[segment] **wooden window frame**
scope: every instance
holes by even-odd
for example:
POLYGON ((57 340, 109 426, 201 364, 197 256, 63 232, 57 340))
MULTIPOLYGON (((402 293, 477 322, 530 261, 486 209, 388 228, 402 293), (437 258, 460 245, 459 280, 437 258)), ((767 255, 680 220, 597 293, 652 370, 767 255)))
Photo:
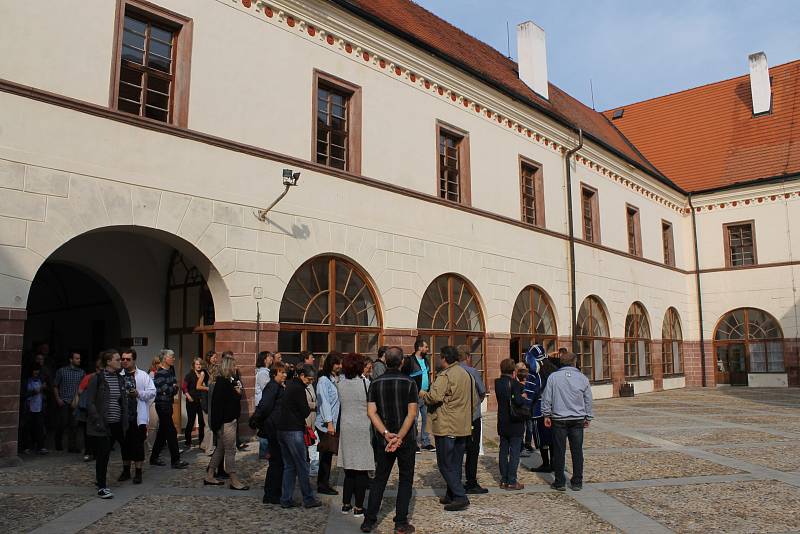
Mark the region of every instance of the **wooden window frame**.
MULTIPOLYGON (((190 87, 192 42, 193 38, 193 20, 189 18, 144 0, 117 0, 115 23, 114 46, 112 58, 109 98, 109 108, 115 111, 119 111, 118 105, 119 89, 122 61, 122 44, 126 10, 173 28, 176 33, 172 54, 174 77, 170 95, 169 124, 183 128, 188 128, 189 91, 190 87)), ((165 122, 139 115, 140 118, 161 123, 165 122)))
POLYGON ((752 218, 751 220, 739 221, 727 223, 723 223, 723 242, 725 258, 725 264, 726 268, 735 269, 751 267, 758 264, 756 236, 755 226, 755 222, 752 218), (753 263, 745 265, 733 265, 731 256, 731 252, 729 232, 729 228, 736 226, 743 226, 748 225, 751 227, 753 255, 753 263))
POLYGON ((523 223, 543 228, 545 227, 544 191, 543 178, 543 166, 539 163, 520 155, 518 157, 518 163, 520 182, 520 198, 521 220, 523 223), (526 192, 525 175, 524 171, 526 167, 535 169, 532 174, 533 190, 534 221, 532 222, 527 219, 526 204, 526 192))
MULTIPOLYGON (((347 111, 348 133, 346 167, 343 171, 358 175, 361 175, 362 145, 362 87, 338 77, 314 68, 312 79, 312 114, 311 161, 317 164, 317 133, 318 95, 318 90, 321 84, 340 92, 348 94, 348 107, 347 111)), ((327 167, 339 169, 322 163, 318 163, 327 167)))
POLYGON ((579 309, 578 318, 585 305, 588 307, 588 320, 591 322, 598 322, 601 317, 607 329, 606 336, 583 335, 580 331, 577 331, 575 336, 578 343, 578 360, 581 364, 581 370, 593 384, 601 384, 610 383, 612 379, 610 345, 611 341, 610 334, 610 326, 608 322, 608 316, 600 299, 593 295, 589 295, 584 300, 579 309), (601 378, 597 378, 598 368, 594 365, 594 361, 597 356, 594 351, 595 347, 595 341, 600 341, 602 349, 601 359, 603 364, 600 374, 601 378), (582 349, 582 342, 588 342, 591 350, 586 354, 582 349), (584 365, 584 355, 591 355, 591 366, 584 365), (586 373, 587 367, 591 369, 591 376, 586 373), (598 314, 594 313, 597 310, 598 314))
POLYGON ((600 222, 599 205, 599 194, 597 189, 584 183, 580 183, 581 193, 581 206, 580 206, 582 234, 585 241, 596 244, 601 244, 600 222), (584 222, 585 218, 585 195, 587 192, 592 194, 590 201, 592 229, 592 236, 587 236, 584 222))
POLYGON ((664 256, 664 264, 668 266, 675 267, 674 235, 672 223, 666 220, 662 219, 662 244, 664 256))
POLYGON ((626 236, 628 243, 628 253, 634 256, 643 257, 640 218, 640 211, 638 207, 626 203, 625 207, 626 227, 626 236), (633 231, 634 245, 633 250, 631 249, 629 224, 633 226, 633 231))
POLYGON ((653 375, 652 330, 649 319, 646 313, 644 306, 637 302, 633 302, 626 315, 624 336, 623 357, 624 375, 626 379, 651 379, 653 375), (634 321, 634 336, 628 336, 628 322, 629 318, 634 317, 633 313, 635 309, 638 310, 638 314, 639 319, 630 319, 634 321), (645 370, 641 369, 639 362, 640 357, 639 342, 643 342, 645 353, 645 370), (647 328, 651 337, 644 337, 641 333, 642 321, 647 322, 647 328))
POLYGON ((435 130, 436 177, 435 186, 435 195, 439 198, 453 203, 467 206, 471 206, 471 186, 470 163, 469 132, 439 120, 437 120, 435 130), (442 197, 440 192, 441 166, 439 151, 439 139, 442 132, 455 137, 459 138, 458 148, 459 166, 459 201, 453 201, 442 197))

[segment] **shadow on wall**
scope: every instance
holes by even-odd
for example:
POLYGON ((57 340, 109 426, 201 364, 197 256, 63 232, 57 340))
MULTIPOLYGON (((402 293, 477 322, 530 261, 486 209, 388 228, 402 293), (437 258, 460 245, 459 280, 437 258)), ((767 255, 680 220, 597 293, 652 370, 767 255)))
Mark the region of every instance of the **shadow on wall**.
POLYGON ((294 238, 295 239, 300 239, 304 240, 310 238, 310 228, 305 224, 298 225, 292 223, 290 231, 279 224, 272 218, 268 218, 269 223, 276 228, 282 232, 286 235, 294 238))

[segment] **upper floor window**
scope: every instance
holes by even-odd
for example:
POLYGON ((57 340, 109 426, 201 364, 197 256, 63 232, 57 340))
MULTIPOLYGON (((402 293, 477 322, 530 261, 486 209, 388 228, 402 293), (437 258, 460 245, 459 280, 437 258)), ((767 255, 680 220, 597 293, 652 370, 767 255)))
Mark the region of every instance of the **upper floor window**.
POLYGON ((755 242, 754 221, 747 221, 728 224, 724 225, 726 267, 737 267, 751 265, 757 264, 755 242))
POLYGON ((320 71, 314 71, 314 89, 315 93, 314 106, 314 125, 315 131, 313 136, 315 161, 323 165, 360 174, 361 148, 361 88, 320 71))
POLYGON ((671 266, 675 266, 675 262, 674 241, 672 224, 666 221, 662 221, 662 240, 664 260, 665 265, 671 266))
POLYGON ((120 3, 113 70, 111 107, 120 111, 183 127, 187 126, 189 75, 192 25, 191 20, 148 3, 137 0, 125 0, 120 3))
POLYGON ((595 243, 600 243, 599 208, 598 199, 596 190, 587 186, 582 184, 581 189, 581 207, 583 234, 584 240, 595 243))
POLYGON ((639 220, 639 209, 633 206, 627 205, 626 208, 626 222, 627 230, 628 250, 631 255, 642 256, 640 225, 639 220))
POLYGON ((467 133, 437 122, 437 158, 438 196, 443 199, 467 205, 471 203, 469 159, 469 138, 467 133))
POLYGON ((544 227, 544 206, 543 183, 543 175, 541 166, 525 159, 520 156, 520 177, 521 199, 521 220, 527 224, 544 227))

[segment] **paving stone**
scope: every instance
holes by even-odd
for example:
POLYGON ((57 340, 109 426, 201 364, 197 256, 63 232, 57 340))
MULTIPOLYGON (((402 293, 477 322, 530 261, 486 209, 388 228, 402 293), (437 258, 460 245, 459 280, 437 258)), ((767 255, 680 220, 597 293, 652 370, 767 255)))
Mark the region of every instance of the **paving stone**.
MULTIPOLYGON (((584 455, 584 482, 602 482, 625 481, 710 475, 719 475, 740 473, 741 471, 705 460, 695 458, 683 453, 668 451, 648 451, 644 450, 640 452, 625 452, 609 454, 605 453, 598 454, 587 451, 584 455)), ((567 469, 571 467, 571 458, 568 452, 567 457, 567 469)))
POLYGON ((706 449, 714 453, 770 468, 788 472, 792 472, 800 469, 800 442, 786 442, 777 444, 763 444, 756 447, 740 448, 729 448, 719 447, 706 449))
POLYGON ((772 481, 745 481, 725 483, 612 490, 606 492, 624 503, 653 518, 679 533, 707 532, 745 533, 758 532, 793 532, 800 529, 800 489, 780 482, 772 481))
POLYGON ((9 533, 16 532, 27 532, 43 524, 53 520, 72 509, 81 505, 90 500, 91 496, 65 495, 13 494, 5 493, 0 493, 0 517, 2 521, 0 531, 9 533))
POLYGON ((790 440, 791 439, 764 432, 742 428, 709 428, 705 429, 661 430, 659 428, 648 433, 654 436, 680 444, 690 446, 715 445, 730 443, 749 443, 790 440))

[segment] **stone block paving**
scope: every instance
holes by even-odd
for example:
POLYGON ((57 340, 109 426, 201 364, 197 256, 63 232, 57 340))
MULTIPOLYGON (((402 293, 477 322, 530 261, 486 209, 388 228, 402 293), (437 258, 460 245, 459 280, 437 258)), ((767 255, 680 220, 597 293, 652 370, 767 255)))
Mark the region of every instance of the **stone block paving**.
MULTIPOLYGON (((553 532, 799 532, 800 524, 800 389, 767 389, 721 388, 679 390, 595 402, 596 418, 585 435, 585 482, 583 492, 556 493, 548 488, 553 477, 528 471, 540 463, 538 453, 523 459, 517 478, 527 487, 519 493, 499 489, 495 414, 484 415, 484 455, 480 459, 479 482, 490 490, 489 494, 472 496, 469 509, 455 513, 444 512, 437 499, 445 490, 432 453, 418 454, 410 519, 422 534, 553 532)), ((108 475, 116 498, 104 502, 93 496, 94 463, 83 464, 79 456, 61 453, 25 457, 21 466, 0 469, 0 532, 106 533, 195 532, 356 533, 361 520, 340 512, 340 497, 323 497, 324 506, 315 510, 287 509, 260 503, 266 463, 256 457, 256 443, 237 455, 237 472, 252 489, 240 493, 224 487, 205 487, 201 481, 209 458, 195 449, 183 455, 191 467, 182 471, 146 466, 144 485, 115 482, 121 467, 118 450, 113 453, 108 475)), ((389 481, 376 533, 391 533, 397 470, 389 481)), ((342 471, 335 469, 333 475, 341 491, 342 471)))

